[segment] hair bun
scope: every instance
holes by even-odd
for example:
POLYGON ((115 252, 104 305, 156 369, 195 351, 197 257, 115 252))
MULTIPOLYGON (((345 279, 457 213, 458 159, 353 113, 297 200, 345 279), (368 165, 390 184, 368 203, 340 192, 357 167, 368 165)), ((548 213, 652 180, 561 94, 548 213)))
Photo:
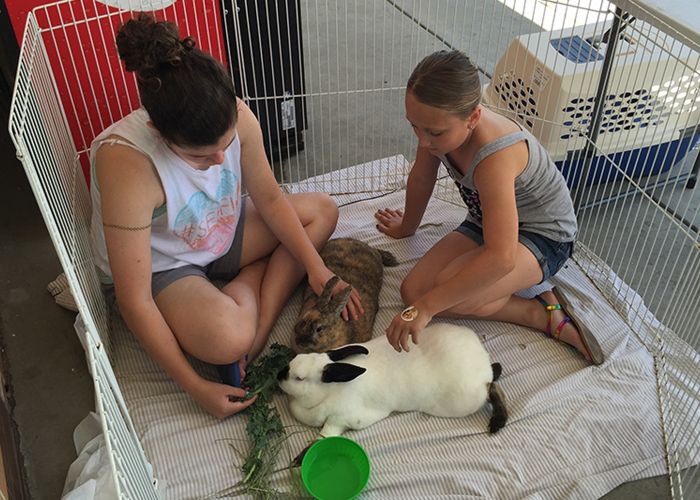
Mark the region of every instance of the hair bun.
POLYGON ((123 60, 128 71, 136 71, 142 77, 151 76, 157 73, 160 67, 166 65, 175 66, 179 64, 183 53, 192 49, 195 43, 189 36, 181 42, 178 28, 175 24, 165 21, 156 21, 152 16, 142 13, 136 18, 130 20, 123 24, 117 33, 116 42, 120 59, 123 60))

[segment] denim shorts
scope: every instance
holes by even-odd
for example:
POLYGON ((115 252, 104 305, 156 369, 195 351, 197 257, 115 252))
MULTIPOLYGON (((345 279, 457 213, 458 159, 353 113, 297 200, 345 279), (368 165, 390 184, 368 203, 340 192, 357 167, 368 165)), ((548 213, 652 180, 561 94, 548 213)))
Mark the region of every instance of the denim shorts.
MULTIPOLYGON (((518 240, 522 244, 535 256, 541 268, 543 275, 542 282, 555 275, 573 253, 574 242, 558 242, 539 234, 528 231, 520 230, 518 234, 518 240)), ((473 240, 479 245, 483 245, 484 241, 483 236, 483 229, 478 225, 467 219, 455 230, 473 240)))

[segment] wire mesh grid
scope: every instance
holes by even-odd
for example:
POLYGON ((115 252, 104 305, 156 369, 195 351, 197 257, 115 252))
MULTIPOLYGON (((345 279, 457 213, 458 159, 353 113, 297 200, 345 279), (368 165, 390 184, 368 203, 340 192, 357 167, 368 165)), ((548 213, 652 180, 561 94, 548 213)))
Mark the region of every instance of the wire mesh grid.
POLYGON ((120 498, 147 499, 158 499, 157 482, 153 475, 152 468, 143 452, 120 391, 106 352, 93 342, 88 342, 86 348, 89 366, 95 382, 96 404, 96 412, 100 417, 105 435, 105 443, 112 465, 115 488, 120 498))
MULTIPOLYGON (((55 84, 42 39, 39 35, 35 18, 31 15, 28 20, 18 71, 9 127, 17 149, 17 155, 31 174, 29 179, 55 246, 60 249, 59 256, 69 280, 77 288, 76 299, 85 310, 90 312, 85 319, 92 325, 91 332, 108 332, 107 315, 103 297, 96 278, 89 245, 90 202, 84 177, 77 165, 77 155, 74 144, 69 132, 61 103, 54 91, 55 84)), ((97 343, 104 342, 108 349, 108 335, 93 340, 97 343)))
MULTIPOLYGON (((228 67, 241 95, 260 118, 270 162, 281 185, 309 191, 330 188, 337 193, 379 193, 402 184, 406 172, 387 161, 373 169, 375 160, 414 156, 415 140, 403 114, 404 82, 418 59, 435 50, 454 47, 467 52, 483 74, 485 104, 513 117, 547 144, 570 185, 579 211, 581 252, 597 256, 587 260, 587 273, 608 276, 611 303, 623 304, 627 323, 651 326, 636 332, 655 358, 672 496, 692 498, 700 489, 697 468, 686 468, 698 460, 700 443, 689 441, 698 425, 697 402, 676 398, 671 380, 691 383, 700 379, 699 365, 678 367, 665 357, 667 332, 678 334, 683 349, 696 357, 700 341, 698 197, 694 188, 700 97, 700 73, 697 40, 649 13, 639 2, 625 2, 626 12, 607 2, 404 0, 331 2, 319 0, 222 0, 110 0, 108 5, 92 0, 66 0, 37 8, 28 16, 10 119, 10 131, 85 321, 95 361, 91 363, 120 493, 136 499, 153 492, 150 472, 108 363, 108 315, 89 249, 88 148, 96 133, 139 106, 135 77, 123 71, 114 47, 114 30, 137 11, 145 10, 176 24, 228 67), (350 177, 335 176, 339 169, 360 164, 350 177)), ((444 171, 433 195, 448 201, 462 203, 444 171)))

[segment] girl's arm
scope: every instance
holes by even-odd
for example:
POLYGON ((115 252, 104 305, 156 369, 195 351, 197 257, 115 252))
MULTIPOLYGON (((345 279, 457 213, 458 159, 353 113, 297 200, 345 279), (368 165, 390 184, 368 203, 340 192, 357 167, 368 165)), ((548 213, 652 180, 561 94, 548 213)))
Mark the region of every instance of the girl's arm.
POLYGON ((237 128, 241 144, 241 165, 244 183, 253 202, 267 224, 280 241, 305 268, 309 277, 309 282, 314 292, 320 295, 326 282, 333 276, 332 272, 327 268, 303 227, 295 211, 287 198, 282 192, 273 174, 265 153, 261 128, 255 116, 245 103, 238 99, 238 119, 237 128))
POLYGON ((377 227, 380 231, 394 238, 402 238, 414 234, 419 226, 435 185, 440 164, 440 160, 419 146, 416 153, 416 158, 407 180, 405 205, 404 212, 387 209, 378 211, 375 216, 379 223, 377 227))
POLYGON ((420 224, 429 200, 432 194, 437 178, 437 174, 440 164, 440 160, 431 154, 424 148, 418 147, 416 154, 416 159, 407 180, 406 197, 404 213, 402 224, 402 230, 407 235, 414 234, 420 224))
POLYGON ((186 358, 175 337, 156 305, 151 293, 152 268, 151 263, 150 228, 153 210, 164 202, 164 195, 159 180, 149 160, 136 151, 126 146, 101 146, 96 158, 96 174, 102 201, 102 214, 109 261, 120 311, 127 325, 147 352, 169 375, 173 380, 211 413, 221 418, 241 410, 245 406, 228 401, 227 394, 239 397, 243 396, 244 391, 204 380, 194 370, 186 358))

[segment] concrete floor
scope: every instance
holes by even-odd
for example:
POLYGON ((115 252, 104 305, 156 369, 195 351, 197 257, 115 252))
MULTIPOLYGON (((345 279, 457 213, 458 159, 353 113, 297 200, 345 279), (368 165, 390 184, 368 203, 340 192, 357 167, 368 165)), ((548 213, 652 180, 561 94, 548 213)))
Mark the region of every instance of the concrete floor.
POLYGON ((6 351, 11 392, 15 399, 13 417, 18 426, 30 492, 35 500, 60 498, 67 469, 76 456, 72 435, 73 428, 94 408, 92 385, 83 350, 73 329, 75 314, 56 305, 45 287, 62 270, 21 165, 16 159, 14 149, 4 125, 0 137, 0 155, 2 159, 4 180, 0 185, 0 197, 3 207, 0 211, 0 291, 0 343, 6 351))
MULTIPOLYGON (((92 387, 82 349, 73 330, 74 314, 55 305, 45 287, 60 271, 59 263, 21 166, 15 158, 14 148, 3 125, 0 135, 0 160, 4 166, 0 194, 3 209, 0 214, 0 345, 6 352, 11 389, 16 403, 12 414, 19 429, 29 488, 33 499, 54 499, 60 497, 67 468, 75 457, 72 439, 72 430, 94 406, 92 387)), ((309 100, 312 113, 307 134, 307 151, 281 167, 288 179, 294 179, 300 169, 327 170, 401 153, 411 157, 413 138, 403 116, 401 90, 393 90, 359 99, 330 100, 319 97, 309 100), (328 130, 323 121, 340 115, 344 119, 342 127, 328 130), (367 109, 376 110, 377 120, 367 121, 367 109), (334 150, 325 149, 329 143, 339 144, 334 150)), ((354 70, 363 64, 368 48, 352 53, 334 68, 313 67, 308 71, 310 88, 338 90, 343 83, 352 88, 400 87, 414 63, 430 48, 445 48, 443 43, 431 36, 410 34, 412 22, 389 3, 377 3, 380 13, 368 11, 364 2, 348 2, 341 13, 346 22, 331 29, 340 31, 315 40, 305 40, 307 51, 340 50, 334 44, 342 30, 355 31, 358 41, 377 36, 371 45, 380 46, 382 37, 403 43, 405 47, 393 61, 378 60, 362 74, 354 70), (371 25, 378 18, 392 21, 380 26, 371 25), (351 79, 336 76, 352 74, 351 79)), ((477 63, 485 68, 492 67, 512 35, 540 29, 525 18, 508 12, 499 2, 479 2, 471 14, 468 28, 439 10, 425 15, 424 23, 433 27, 455 46, 480 48, 477 63), (505 36, 480 37, 490 19, 505 20, 498 29, 505 36)), ((668 478, 660 477, 624 484, 604 497, 609 500, 670 498, 668 478)), ((319 31, 335 14, 325 4, 316 9, 316 15, 304 19, 305 27, 319 31)), ((661 230, 665 221, 651 219, 650 234, 661 230)), ((696 190, 688 196, 696 197, 689 210, 697 206, 696 190)), ((600 253, 609 252, 603 243, 600 253)), ((410 7, 411 2, 395 2, 410 7)), ((596 217, 592 222, 603 224, 596 217)))

